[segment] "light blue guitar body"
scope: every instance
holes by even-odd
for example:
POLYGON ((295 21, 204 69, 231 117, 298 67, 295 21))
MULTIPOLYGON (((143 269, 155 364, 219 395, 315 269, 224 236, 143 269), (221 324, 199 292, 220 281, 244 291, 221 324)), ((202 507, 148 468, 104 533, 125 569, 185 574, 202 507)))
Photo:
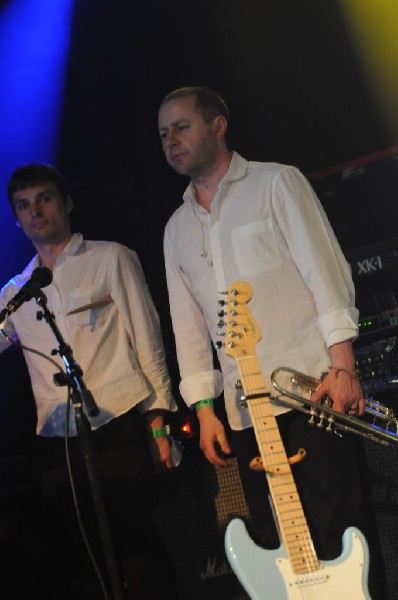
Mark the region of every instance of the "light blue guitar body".
POLYGON ((315 572, 302 575, 293 574, 283 546, 276 550, 267 550, 259 547, 251 539, 242 520, 234 519, 228 525, 225 536, 225 549, 228 560, 237 577, 252 600, 371 600, 368 590, 367 581, 369 557, 367 544, 364 537, 360 531, 351 527, 346 530, 343 537, 343 551, 339 558, 331 561, 320 561, 320 568, 315 572))

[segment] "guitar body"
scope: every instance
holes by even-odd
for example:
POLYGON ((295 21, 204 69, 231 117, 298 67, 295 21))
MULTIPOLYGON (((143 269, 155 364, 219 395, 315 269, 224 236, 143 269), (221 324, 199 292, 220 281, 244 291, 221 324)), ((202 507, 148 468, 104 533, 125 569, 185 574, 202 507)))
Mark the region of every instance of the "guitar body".
POLYGON ((252 600, 313 600, 314 598, 344 600, 371 600, 367 585, 367 578, 369 558, 367 544, 360 531, 351 527, 346 530, 343 537, 343 550, 341 556, 331 561, 320 561, 320 567, 316 572, 298 575, 293 572, 283 546, 276 550, 266 550, 256 545, 249 536, 243 521, 234 518, 228 525, 225 536, 225 548, 228 560, 237 577, 252 600))

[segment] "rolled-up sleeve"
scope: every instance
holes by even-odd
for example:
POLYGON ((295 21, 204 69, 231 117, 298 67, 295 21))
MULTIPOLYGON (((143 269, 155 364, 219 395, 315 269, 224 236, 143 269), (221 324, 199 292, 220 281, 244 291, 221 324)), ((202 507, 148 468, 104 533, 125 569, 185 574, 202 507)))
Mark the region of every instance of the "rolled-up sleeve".
POLYGON ((356 338, 358 334, 358 311, 355 306, 355 290, 351 275, 350 267, 344 256, 336 237, 321 205, 312 188, 304 176, 295 167, 285 167, 275 180, 274 199, 274 208, 278 224, 301 275, 313 296, 318 316, 318 325, 327 347, 343 341, 356 338))

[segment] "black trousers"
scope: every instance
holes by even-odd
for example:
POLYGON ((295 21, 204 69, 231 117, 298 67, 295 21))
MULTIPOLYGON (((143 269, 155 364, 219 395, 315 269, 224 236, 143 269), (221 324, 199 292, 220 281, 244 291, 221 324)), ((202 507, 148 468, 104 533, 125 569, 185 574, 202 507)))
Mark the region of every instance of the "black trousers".
MULTIPOLYGON (((98 479, 106 516, 116 557, 119 575, 127 599, 142 600, 152 600, 159 597, 175 600, 177 596, 173 567, 165 552, 164 547, 152 520, 152 489, 154 470, 147 442, 147 434, 139 411, 134 409, 90 434, 94 469, 98 479)), ((41 598, 81 600, 88 597, 102 600, 104 596, 83 540, 76 516, 66 465, 63 438, 42 438, 38 437, 38 453, 43 485, 42 513, 39 520, 41 539, 44 546, 44 560, 48 562, 46 581, 48 595, 41 598)), ((93 504, 92 491, 78 439, 70 439, 71 461, 82 522, 96 561, 104 577, 107 590, 111 590, 107 556, 110 548, 105 547, 100 531, 98 518, 93 504)))
MULTIPOLYGON (((350 526, 357 527, 365 536, 370 551, 369 591, 373 600, 383 600, 387 597, 376 521, 371 499, 371 491, 365 453, 361 439, 353 434, 345 434, 342 439, 308 424, 308 417, 297 411, 291 411, 277 418, 280 431, 288 457, 296 454, 299 448, 305 448, 307 453, 305 459, 291 467, 319 560, 330 560, 340 556, 342 549, 342 537, 346 528, 350 526)), ((275 549, 281 546, 268 500, 269 490, 264 473, 251 470, 248 465, 251 459, 259 454, 253 428, 240 431, 231 431, 231 442, 233 450, 236 455, 245 496, 251 517, 251 535, 257 544, 269 549, 275 549)))

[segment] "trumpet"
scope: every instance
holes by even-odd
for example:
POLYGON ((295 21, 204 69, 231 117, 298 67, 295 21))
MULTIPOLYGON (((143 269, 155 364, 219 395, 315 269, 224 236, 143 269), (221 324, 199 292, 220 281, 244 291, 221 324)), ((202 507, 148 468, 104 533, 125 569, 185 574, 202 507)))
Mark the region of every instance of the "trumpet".
POLYGON ((274 396, 272 399, 274 403, 301 411, 309 415, 309 423, 341 436, 343 432, 354 433, 368 439, 384 445, 398 444, 398 421, 392 409, 387 407, 371 398, 365 398, 365 411, 361 417, 357 417, 335 411, 332 407, 332 401, 326 395, 319 403, 311 401, 311 396, 320 384, 321 380, 286 367, 280 367, 273 371, 270 378, 273 386, 282 396, 274 396))

